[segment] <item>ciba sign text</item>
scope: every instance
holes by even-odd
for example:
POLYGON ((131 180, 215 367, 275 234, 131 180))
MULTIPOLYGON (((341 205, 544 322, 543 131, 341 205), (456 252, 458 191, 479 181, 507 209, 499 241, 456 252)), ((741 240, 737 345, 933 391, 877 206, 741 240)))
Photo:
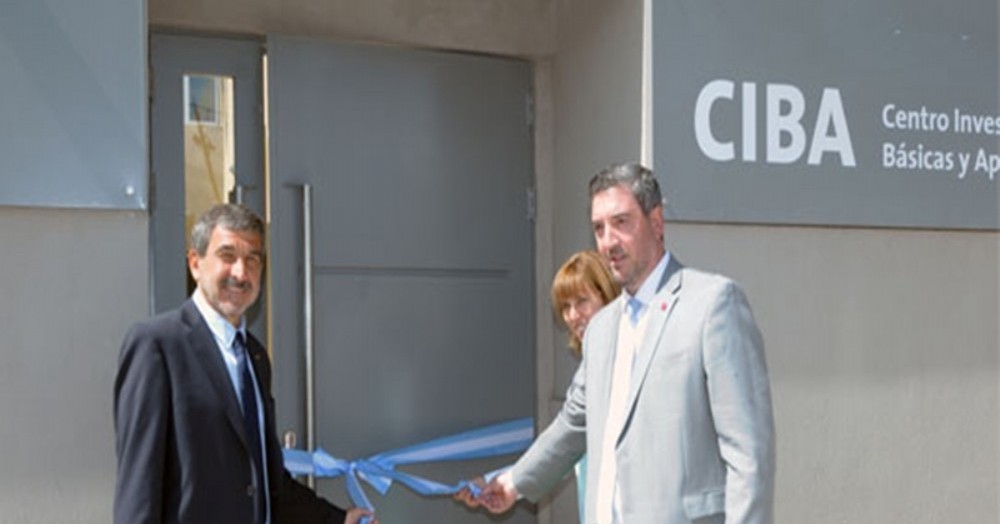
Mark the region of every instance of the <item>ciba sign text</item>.
MULTIPOLYGON (((767 83, 762 88, 765 104, 765 162, 771 164, 793 164, 805 156, 806 165, 819 165, 825 162, 839 161, 843 167, 856 167, 854 151, 840 93, 836 88, 824 88, 815 111, 815 124, 809 134, 801 122, 808 108, 803 92, 793 84, 767 83)), ((694 131, 699 148, 706 157, 715 161, 726 162, 736 160, 737 144, 742 162, 756 162, 758 153, 757 110, 758 84, 753 82, 741 82, 739 97, 736 96, 736 83, 730 80, 718 79, 709 82, 702 88, 697 98, 694 113, 694 131), (741 117, 741 132, 737 135, 712 128, 712 111, 723 105, 738 105, 741 117)))

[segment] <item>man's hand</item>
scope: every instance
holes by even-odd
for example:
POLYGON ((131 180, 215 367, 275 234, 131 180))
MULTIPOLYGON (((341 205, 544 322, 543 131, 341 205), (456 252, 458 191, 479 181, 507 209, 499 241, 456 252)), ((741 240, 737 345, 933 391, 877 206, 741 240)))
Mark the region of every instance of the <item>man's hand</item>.
POLYGON ((518 493, 512 482, 510 471, 506 471, 484 487, 482 492, 479 498, 479 502, 487 508, 491 513, 502 513, 508 511, 514 504, 517 501, 518 493))
MULTIPOLYGON (((463 503, 470 508, 474 509, 480 507, 482 504, 479 498, 473 495, 471 491, 467 488, 464 488, 453 495, 453 500, 455 500, 463 503)), ((482 489, 486 486, 483 477, 478 477, 471 482, 482 489)))
MULTIPOLYGON (((356 508, 349 509, 348 511, 343 524, 358 524, 362 518, 367 516, 372 517, 374 513, 364 508, 356 508)), ((372 524, 378 524, 378 520, 373 518, 369 522, 372 524)))
POLYGON ((462 502, 470 508, 486 507, 491 513, 501 513, 510 509, 518 498, 518 494, 511 481, 509 472, 505 472, 486 485, 484 477, 477 477, 472 482, 481 489, 480 495, 475 497, 467 487, 452 495, 454 500, 462 502))

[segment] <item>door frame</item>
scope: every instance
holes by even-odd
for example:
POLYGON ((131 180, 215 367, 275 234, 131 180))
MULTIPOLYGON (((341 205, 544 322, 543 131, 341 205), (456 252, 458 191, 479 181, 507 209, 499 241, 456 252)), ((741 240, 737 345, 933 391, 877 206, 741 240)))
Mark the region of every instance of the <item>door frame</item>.
MULTIPOLYGON (((150 75, 149 89, 150 119, 150 218, 149 234, 150 310, 154 314, 177 307, 188 297, 187 236, 185 229, 184 138, 184 108, 183 75, 187 73, 205 73, 233 78, 236 183, 244 204, 262 217, 266 217, 263 102, 263 41, 259 38, 222 37, 154 30, 149 33, 150 75)), ((267 307, 266 286, 262 286, 261 296, 247 314, 248 325, 255 334, 263 339, 267 337, 267 307)), ((232 202, 236 195, 229 195, 232 202)))

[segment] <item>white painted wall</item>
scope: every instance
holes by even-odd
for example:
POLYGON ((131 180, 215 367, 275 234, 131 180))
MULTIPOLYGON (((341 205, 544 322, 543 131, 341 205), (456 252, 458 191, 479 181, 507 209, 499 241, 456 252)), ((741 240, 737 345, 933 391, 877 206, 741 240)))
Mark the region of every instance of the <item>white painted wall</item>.
POLYGON ((113 383, 122 336, 131 323, 146 316, 147 306, 147 221, 144 214, 136 212, 62 210, 0 207, 0 349, 4 358, 0 376, 0 521, 15 523, 110 523, 115 464, 112 401, 113 383))
POLYGON ((667 224, 667 243, 686 263, 731 275, 745 286, 766 341, 774 403, 778 445, 776 523, 903 522, 925 524, 998 521, 998 414, 998 392, 1000 235, 995 233, 667 224))

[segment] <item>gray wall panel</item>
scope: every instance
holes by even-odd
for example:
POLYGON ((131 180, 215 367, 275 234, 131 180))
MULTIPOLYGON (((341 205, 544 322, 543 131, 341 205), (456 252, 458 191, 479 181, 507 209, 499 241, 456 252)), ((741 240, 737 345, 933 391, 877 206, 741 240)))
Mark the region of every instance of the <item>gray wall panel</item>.
POLYGON ((807 4, 786 0, 756 0, 742 3, 690 1, 653 3, 653 28, 655 167, 670 170, 665 181, 673 219, 702 221, 945 228, 996 229, 1000 226, 1000 105, 998 101, 998 9, 996 0, 966 0, 959 7, 930 0, 807 4), (904 126, 894 121, 898 111, 939 113, 940 126, 904 126), (970 133, 958 130, 956 112, 989 122, 990 130, 970 133), (709 95, 716 81, 728 81, 725 92, 709 95), (969 167, 961 165, 968 154, 969 167))
POLYGON ((144 2, 113 0, 79 2, 72 0, 13 0, 4 3, 0 26, 0 140, 0 205, 143 209, 147 207, 146 54, 144 2))

